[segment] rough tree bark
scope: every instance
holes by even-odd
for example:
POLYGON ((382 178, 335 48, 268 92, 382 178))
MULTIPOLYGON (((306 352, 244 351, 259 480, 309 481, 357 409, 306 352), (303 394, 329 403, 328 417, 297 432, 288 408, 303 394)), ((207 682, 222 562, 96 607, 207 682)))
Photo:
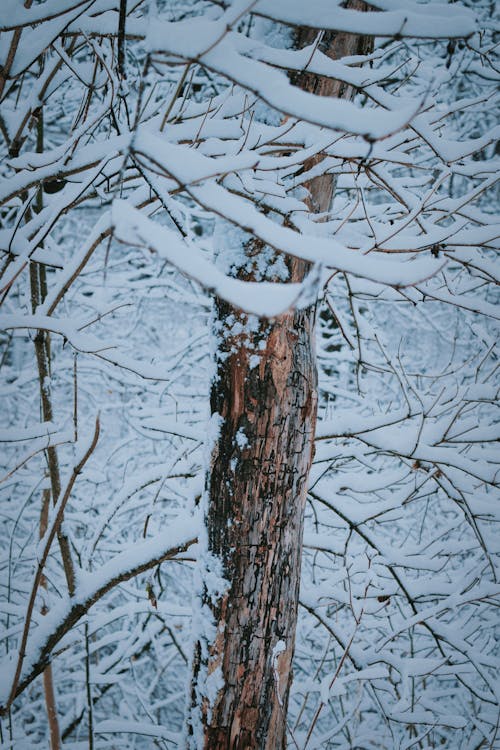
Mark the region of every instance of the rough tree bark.
MULTIPOLYGON (((204 556, 197 640, 195 646, 188 727, 188 747, 198 750, 248 750, 253 749, 280 750, 286 746, 286 713, 291 682, 300 577, 303 523, 308 477, 312 459, 317 405, 314 341, 315 305, 286 313, 271 321, 252 319, 222 300, 217 300, 215 316, 216 345, 216 371, 211 388, 211 411, 218 431, 214 439, 206 485, 206 520, 208 553, 204 556), (214 624, 208 629, 201 622, 208 617, 214 624)), ((320 47, 333 58, 366 52, 364 41, 358 35, 325 34, 320 47)), ((353 92, 340 83, 305 73, 295 76, 294 84, 319 95, 350 98, 353 92)), ((334 186, 329 176, 317 177, 308 184, 310 209, 317 213, 329 210, 334 186)), ((244 259, 236 273, 242 278, 260 278, 252 260, 266 252, 255 240, 245 246, 244 259)), ((289 281, 301 281, 309 270, 305 262, 288 258, 289 281)), ((314 42, 318 33, 303 28, 296 34, 298 48, 314 42)), ((350 0, 349 7, 363 10, 364 3, 350 0)), ((305 167, 311 168, 321 155, 305 167)), ((269 262, 277 261, 270 252, 269 262)))

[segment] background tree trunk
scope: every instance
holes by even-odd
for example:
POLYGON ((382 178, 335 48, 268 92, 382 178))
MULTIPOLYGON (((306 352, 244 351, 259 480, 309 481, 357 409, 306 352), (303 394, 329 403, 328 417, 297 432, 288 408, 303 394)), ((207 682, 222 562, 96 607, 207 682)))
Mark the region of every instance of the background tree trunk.
MULTIPOLYGON (((221 748, 278 750, 286 746, 286 713, 291 682, 300 579, 304 510, 312 456, 317 407, 317 379, 314 348, 315 305, 286 313, 269 322, 249 317, 222 300, 217 300, 215 317, 216 345, 216 372, 211 389, 211 412, 217 427, 206 483, 207 554, 203 559, 200 621, 210 613, 213 628, 199 633, 195 646, 190 712, 188 719, 189 748, 212 750, 221 748)), ((318 95, 351 98, 352 91, 339 82, 323 79, 304 72, 295 77, 295 84, 318 95)), ((326 34, 320 43, 323 50, 333 58, 363 53, 363 39, 356 35, 326 34)), ((308 183, 310 210, 319 213, 329 210, 334 186, 328 174, 308 183)), ((262 257, 263 248, 251 240, 245 249, 245 265, 236 271, 241 278, 255 278, 252 257, 262 257)), ((307 263, 293 259, 286 260, 290 281, 301 281, 309 270, 307 263)), ((296 43, 299 48, 314 42, 318 32, 303 28, 297 35, 296 43)), ((348 7, 362 9, 364 4, 354 0, 348 7)), ((321 155, 305 166, 310 169, 321 155)))

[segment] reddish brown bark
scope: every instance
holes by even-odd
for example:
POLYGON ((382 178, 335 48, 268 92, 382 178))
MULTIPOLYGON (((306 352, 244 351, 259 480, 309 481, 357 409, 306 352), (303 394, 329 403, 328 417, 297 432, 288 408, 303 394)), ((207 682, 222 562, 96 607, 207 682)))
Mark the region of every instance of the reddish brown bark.
MULTIPOLYGON (((219 432, 213 448, 206 487, 207 505, 208 561, 204 572, 207 583, 201 595, 202 616, 211 615, 215 626, 211 635, 199 637, 194 660, 188 746, 197 750, 282 750, 286 744, 286 714, 291 681, 300 578, 302 535, 308 476, 312 459, 317 402, 314 345, 315 307, 289 312, 271 321, 250 320, 225 301, 216 301, 217 371, 211 389, 211 409, 219 423, 219 432), (219 561, 227 583, 220 593, 209 590, 214 567, 212 560, 219 561)), ((352 93, 336 81, 329 81, 304 73, 295 77, 295 84, 321 95, 350 97, 352 93)), ((332 178, 324 175, 309 183, 311 211, 322 212, 329 210, 333 188, 332 178)), ((326 39, 326 50, 333 58, 360 52, 360 38, 345 34, 331 35, 326 39)), ((301 280, 308 271, 306 263, 289 259, 290 280, 301 280)), ((314 33, 302 29, 298 41, 300 47, 314 40, 314 33)), ((256 243, 250 243, 247 256, 256 251, 256 243)), ((363 5, 356 0, 349 5, 357 8, 363 5)))

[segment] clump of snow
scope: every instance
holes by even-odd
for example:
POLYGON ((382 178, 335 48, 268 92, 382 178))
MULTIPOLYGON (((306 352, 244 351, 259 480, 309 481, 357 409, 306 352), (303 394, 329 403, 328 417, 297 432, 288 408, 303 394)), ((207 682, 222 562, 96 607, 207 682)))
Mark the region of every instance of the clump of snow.
POLYGON ((218 557, 207 551, 200 556, 200 564, 202 568, 203 577, 203 581, 205 588, 207 597, 215 604, 228 588, 229 583, 223 574, 223 568, 221 560, 218 557))
POLYGON ((256 367, 260 364, 260 359, 259 355, 255 354, 252 354, 249 359, 249 363, 250 369, 254 369, 256 367))
POLYGON ((243 429, 244 428, 240 428, 236 434, 235 437, 236 442, 241 451, 242 450, 248 446, 248 439, 243 429))
POLYGON ((217 699, 218 694, 224 688, 224 681, 221 667, 217 666, 208 676, 205 683, 205 697, 208 703, 207 714, 208 723, 211 721, 212 709, 217 699))

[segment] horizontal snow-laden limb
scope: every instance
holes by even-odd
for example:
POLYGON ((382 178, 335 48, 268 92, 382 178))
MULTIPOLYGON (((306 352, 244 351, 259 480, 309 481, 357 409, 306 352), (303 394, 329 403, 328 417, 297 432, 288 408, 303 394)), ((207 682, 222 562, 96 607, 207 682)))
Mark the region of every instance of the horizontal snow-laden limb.
POLYGON ((61 335, 64 343, 68 343, 78 352, 91 355, 136 374, 145 379, 160 380, 166 379, 166 371, 150 363, 139 361, 120 350, 119 342, 107 342, 91 334, 81 332, 81 327, 77 327, 71 319, 62 319, 51 316, 38 315, 0 314, 0 330, 8 331, 25 329, 61 335))
POLYGON ((462 7, 450 18, 449 8, 445 3, 423 4, 409 0, 375 0, 369 5, 379 12, 362 12, 341 7, 341 2, 325 0, 313 0, 304 9, 298 1, 292 2, 285 0, 259 0, 251 10, 257 14, 294 25, 303 25, 320 30, 327 29, 362 34, 371 34, 382 37, 443 38, 471 36, 477 29, 477 20, 472 12, 462 7))
POLYGON ((161 258, 166 260, 187 276, 197 281, 206 289, 247 312, 263 317, 272 317, 284 312, 288 309, 301 305, 301 297, 308 284, 284 284, 265 282, 245 282, 227 276, 212 263, 194 246, 188 244, 170 230, 150 220, 124 201, 115 201, 113 208, 113 225, 115 238, 125 243, 140 245, 157 254, 161 258))
MULTIPOLYGON (((254 94, 261 100, 285 115, 333 130, 360 135, 369 140, 375 140, 386 137, 404 127, 418 111, 419 102, 401 102, 396 110, 388 111, 379 110, 373 113, 369 120, 363 119, 361 107, 341 99, 333 101, 299 89, 290 83, 285 73, 252 57, 240 54, 237 50, 237 41, 231 35, 216 41, 221 35, 221 27, 217 27, 208 34, 207 50, 199 55, 200 62, 215 73, 222 75, 235 84, 254 94)), ((163 52, 189 60, 191 56, 198 57, 196 53, 190 55, 183 41, 184 35, 197 39, 196 31, 189 22, 184 29, 173 25, 155 27, 149 31, 146 41, 152 52, 163 52)), ((204 27, 201 33, 206 33, 204 27)))
MULTIPOLYGON (((399 260, 390 261, 387 257, 363 256, 340 246, 335 241, 309 236, 304 236, 274 223, 240 199, 215 186, 206 189, 194 187, 189 190, 206 208, 211 208, 225 218, 230 218, 247 231, 251 231, 273 248, 287 252, 295 256, 395 286, 405 286, 422 282, 440 269, 441 264, 432 257, 413 260, 406 265, 399 260)), ((115 237, 124 242, 141 245, 167 259, 178 269, 221 297, 249 312, 262 316, 274 316, 293 306, 300 307, 302 285, 259 282, 243 282, 226 276, 193 247, 189 247, 171 231, 154 223, 124 203, 115 203, 114 214, 115 237), (259 299, 254 299, 255 291, 259 287, 259 299)))
MULTIPOLYGON (((233 22, 248 11, 266 17, 294 25, 315 28, 392 37, 433 38, 468 37, 478 29, 475 16, 462 7, 455 13, 452 22, 449 16, 449 9, 443 2, 424 7, 419 3, 409 0, 376 0, 371 4, 379 13, 361 13, 339 7, 340 2, 325 0, 313 0, 305 10, 297 0, 259 0, 255 2, 245 1, 241 2, 225 2, 225 6, 230 8, 216 26, 219 36, 224 30, 225 24, 233 22)), ((84 16, 85 11, 91 11, 91 16, 109 13, 106 2, 97 4, 88 0, 52 0, 45 3, 43 8, 25 8, 15 0, 6 0, 4 18, 0 25, 0 30, 6 31, 60 18, 66 25, 73 22, 74 16, 84 16)), ((213 38, 201 35, 202 43, 213 42, 213 38)), ((133 26, 133 33, 137 33, 137 27, 133 26)))

